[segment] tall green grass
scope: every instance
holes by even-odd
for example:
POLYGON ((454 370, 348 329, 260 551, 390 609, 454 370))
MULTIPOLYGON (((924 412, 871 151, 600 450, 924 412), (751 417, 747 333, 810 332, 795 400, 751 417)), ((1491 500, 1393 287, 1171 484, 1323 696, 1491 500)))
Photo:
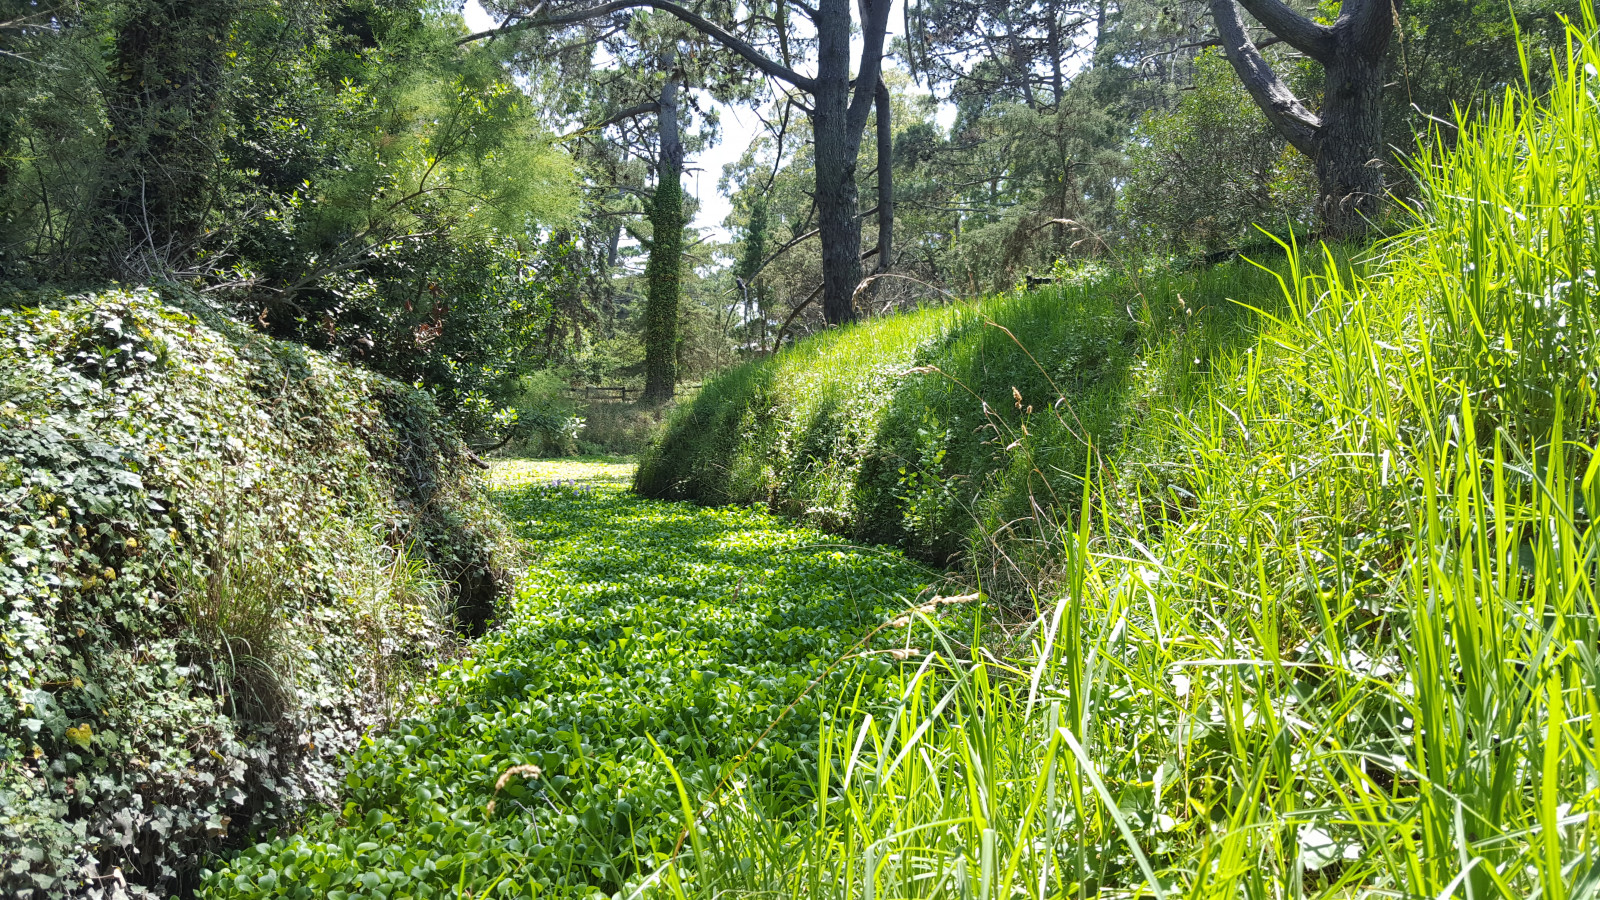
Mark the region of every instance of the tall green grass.
POLYGON ((1128 271, 948 307, 932 308, 819 335, 775 356, 734 369, 707 384, 691 403, 678 407, 660 439, 642 458, 635 486, 648 496, 713 503, 758 503, 857 539, 898 545, 915 556, 942 564, 961 558, 982 558, 1009 572, 1027 568, 1033 542, 1054 537, 1062 511, 1076 505, 1091 447, 1099 455, 1115 452, 1143 413, 1129 402, 1147 381, 1182 379, 1207 368, 1209 356, 1245 338, 1250 314, 1225 299, 1274 291, 1273 276, 1240 261, 1205 271, 1128 271), (1151 353, 1150 340, 1170 334, 1183 336, 1151 353))
POLYGON ((798 824, 763 815, 759 794, 740 795, 701 815, 684 865, 668 864, 657 881, 672 896, 943 897, 1285 897, 1574 898, 1600 896, 1600 630, 1595 617, 1600 556, 1596 290, 1600 160, 1600 56, 1590 20, 1562 60, 1548 96, 1510 93, 1497 116, 1462 126, 1460 145, 1418 167, 1425 198, 1415 229, 1354 269, 1322 251, 1292 252, 1278 295, 1234 294, 1257 309, 1255 334, 1189 370, 1159 362, 1194 345, 1181 329, 1151 340, 1120 457, 1097 456, 1080 470, 1089 489, 1061 540, 1054 578, 1038 584, 1038 618, 1025 627, 952 632, 907 650, 923 664, 890 710, 859 710, 846 693, 824 737, 814 815, 798 824))

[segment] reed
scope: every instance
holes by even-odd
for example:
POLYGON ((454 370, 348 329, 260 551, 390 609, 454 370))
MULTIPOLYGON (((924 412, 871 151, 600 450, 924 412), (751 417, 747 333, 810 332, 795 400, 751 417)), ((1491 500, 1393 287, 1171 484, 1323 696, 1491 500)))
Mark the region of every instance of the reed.
MULTIPOLYGON (((1417 166, 1424 193, 1414 229, 1353 265, 1322 249, 1291 247, 1279 297, 1236 296, 1251 324, 1249 338, 1212 351, 1203 370, 1161 369, 1142 381, 1122 454, 1084 467, 1085 497, 1058 536, 1060 564, 1034 584, 1038 615, 1020 626, 926 617, 919 658, 892 707, 868 709, 841 693, 824 728, 813 811, 799 821, 768 815, 761 795, 737 795, 710 813, 695 844, 655 882, 677 898, 737 895, 893 898, 1134 897, 1356 897, 1571 898, 1600 896, 1600 632, 1596 617, 1600 332, 1595 271, 1600 260, 1600 56, 1592 18, 1574 29, 1548 95, 1511 90, 1495 114, 1461 125, 1460 142, 1417 166)), ((1168 331, 1143 349, 1147 361, 1183 352, 1192 335, 1168 331)))

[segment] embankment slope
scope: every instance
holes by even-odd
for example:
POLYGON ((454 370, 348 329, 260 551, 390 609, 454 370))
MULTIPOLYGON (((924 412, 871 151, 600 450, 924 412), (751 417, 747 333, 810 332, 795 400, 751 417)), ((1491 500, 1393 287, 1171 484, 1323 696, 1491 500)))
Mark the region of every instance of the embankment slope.
POLYGON ((125 883, 134 894, 183 891, 205 855, 294 822, 309 802, 333 800, 343 755, 386 716, 396 685, 439 655, 457 625, 482 626, 506 581, 503 531, 459 445, 423 394, 291 345, 269 341, 189 303, 206 321, 180 311, 149 291, 114 291, 0 311, 0 642, 5 698, 0 717, 0 885, 6 895, 65 896, 125 883))

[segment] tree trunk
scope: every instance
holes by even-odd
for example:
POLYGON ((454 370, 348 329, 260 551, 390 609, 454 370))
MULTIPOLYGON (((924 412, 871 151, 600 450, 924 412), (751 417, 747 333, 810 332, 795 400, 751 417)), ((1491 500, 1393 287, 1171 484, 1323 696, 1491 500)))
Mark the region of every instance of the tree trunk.
POLYGON ((115 35, 113 61, 106 93, 108 173, 102 196, 106 218, 135 246, 140 246, 156 265, 189 251, 203 229, 210 204, 210 185, 216 160, 222 81, 226 68, 227 41, 238 6, 236 0, 149 0, 136 4, 115 35))
POLYGON ((1097 4, 1096 21, 1094 61, 1098 62, 1102 50, 1105 45, 1105 37, 1108 21, 1108 0, 1100 0, 1097 4))
POLYGON ((853 294, 861 279, 862 270, 860 252, 861 235, 855 174, 859 147, 851 147, 841 129, 830 127, 820 109, 814 117, 816 156, 816 200, 818 211, 818 229, 822 252, 824 320, 830 325, 846 324, 854 320, 853 294))
MULTIPOLYGON (((14 150, 22 112, 10 103, 0 107, 0 246, 9 242, 5 227, 10 221, 8 200, 6 193, 11 182, 14 150)), ((26 84, 22 68, 25 63, 4 30, 0 30, 0 84, 20 86, 26 84)))
POLYGON ((821 0, 816 18, 818 50, 817 78, 811 115, 815 144, 816 198, 819 236, 822 252, 824 320, 830 325, 842 325, 854 320, 853 296, 862 274, 860 251, 861 236, 856 178, 861 132, 850 128, 850 0, 821 0))
MULTIPOLYGON (((4 247, 13 243, 11 228, 13 216, 9 194, 12 172, 13 148, 18 116, 14 110, 0 109, 0 278, 5 274, 4 247)), ((13 74, 7 71, 5 59, 0 58, 0 77, 9 77, 13 74)), ((4 50, 4 46, 0 44, 0 50, 4 50)))
POLYGON ((1325 235, 1338 239, 1359 238, 1379 213, 1384 189, 1381 102, 1386 60, 1396 7, 1393 0, 1343 0, 1337 20, 1330 26, 1314 22, 1276 0, 1211 0, 1212 14, 1226 55, 1245 87, 1279 134, 1313 161, 1319 184, 1318 210, 1325 235), (1311 113, 1272 70, 1249 35, 1239 10, 1241 4, 1278 38, 1324 66, 1324 97, 1321 112, 1311 113))
MULTIPOLYGON (((1052 9, 1048 33, 1048 50, 1051 56, 1051 80, 1053 103, 1059 113, 1059 108, 1064 98, 1065 82, 1062 64, 1062 45, 1058 12, 1052 9)), ((1099 38, 1098 33, 1096 37, 1097 45, 1099 38)), ((1103 17, 1103 2, 1101 8, 1103 17)))
POLYGON ((676 70, 676 47, 663 54, 661 66, 667 77, 661 91, 658 129, 660 144, 656 187, 650 209, 652 235, 646 271, 647 297, 645 316, 645 366, 646 382, 643 398, 646 403, 660 404, 671 400, 675 394, 678 314, 682 261, 682 241, 684 222, 681 181, 684 154, 678 127, 678 74, 676 70))
POLYGON ((1382 56, 1375 59, 1341 46, 1325 67, 1324 99, 1320 114, 1321 123, 1316 132, 1315 170, 1319 185, 1319 213, 1325 232, 1336 238, 1356 237, 1365 232, 1379 213, 1384 190, 1381 97, 1384 75, 1382 56))
POLYGON ((877 86, 875 99, 876 113, 877 184, 878 202, 877 272, 887 272, 891 263, 894 196, 893 181, 893 147, 890 92, 881 78, 877 86))

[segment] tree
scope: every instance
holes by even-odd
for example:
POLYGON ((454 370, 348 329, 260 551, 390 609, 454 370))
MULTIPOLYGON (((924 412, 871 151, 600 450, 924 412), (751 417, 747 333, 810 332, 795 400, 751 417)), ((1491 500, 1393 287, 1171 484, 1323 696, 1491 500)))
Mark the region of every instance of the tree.
POLYGON ((945 241, 929 255, 934 275, 967 291, 1008 288, 1026 270, 1048 269, 1060 257, 1099 255, 1120 229, 1115 202, 1126 179, 1126 154, 1131 130, 1147 109, 1167 103, 1173 53, 1149 55, 1189 41, 1175 13, 1191 13, 1178 4, 1108 3, 1103 0, 917 0, 907 5, 908 27, 903 52, 916 75, 957 110, 949 135, 925 131, 907 140, 901 167, 903 218, 944 219, 945 241))
POLYGON ((206 201, 220 168, 217 153, 231 65, 226 55, 241 7, 233 0, 177 4, 164 0, 88 4, 51 0, 0 0, 0 273, 11 276, 80 279, 148 274, 132 244, 161 245, 173 257, 191 249, 209 209, 206 201))
POLYGON ((472 41, 515 30, 563 25, 605 17, 621 11, 646 7, 664 11, 729 49, 759 71, 808 95, 816 159, 815 194, 823 262, 822 308, 828 325, 842 324, 854 320, 853 300, 862 273, 861 234, 856 174, 864 129, 876 105, 891 0, 820 0, 814 7, 801 0, 776 0, 773 10, 761 5, 752 17, 772 23, 779 52, 776 59, 734 32, 670 0, 612 0, 606 3, 551 10, 542 1, 526 18, 462 39, 472 41), (810 19, 815 31, 817 65, 815 77, 804 76, 792 67, 788 16, 791 8, 810 19), (851 65, 852 8, 860 9, 861 52, 853 79, 851 65))
POLYGON ((758 349, 766 346, 769 314, 767 280, 758 278, 766 258, 768 237, 768 205, 765 196, 759 196, 751 203, 746 223, 741 229, 740 252, 732 273, 740 290, 740 301, 744 311, 746 343, 753 341, 758 349))
POLYGON ((959 103, 968 98, 990 103, 1019 102, 1035 109, 1061 104, 1078 58, 1089 56, 1093 46, 1084 39, 1096 21, 1104 22, 1106 0, 922 0, 906 7, 911 33, 906 41, 906 55, 914 71, 933 84, 950 86, 951 99, 959 103))
POLYGON ((587 152, 586 180, 594 200, 592 215, 610 223, 614 261, 625 230, 647 250, 642 316, 644 401, 657 404, 673 398, 683 344, 679 321, 684 317, 684 230, 692 214, 692 200, 681 190, 686 155, 713 141, 718 117, 697 106, 695 94, 700 90, 723 102, 735 102, 753 93, 746 67, 724 54, 704 52, 709 39, 670 16, 635 8, 596 19, 581 19, 521 33, 537 39, 501 41, 514 65, 529 77, 550 69, 551 60, 558 60, 559 77, 567 83, 566 102, 556 111, 584 123, 571 134, 587 152), (627 161, 645 161, 656 182, 648 191, 640 167, 627 161), (650 228, 637 231, 628 221, 642 212, 650 228))
POLYGON ((143 274, 165 270, 173 257, 188 254, 205 226, 210 183, 215 180, 221 132, 217 124, 224 107, 223 93, 230 33, 240 12, 238 0, 144 0, 133 5, 117 29, 106 93, 108 175, 103 200, 107 222, 123 234, 126 251, 145 260, 143 274))
POLYGON ((645 316, 645 403, 665 403, 673 398, 676 381, 677 323, 681 291, 684 215, 682 184, 684 150, 679 131, 677 48, 671 44, 661 57, 660 67, 665 74, 658 101, 658 128, 659 150, 656 187, 650 205, 651 236, 650 253, 646 271, 647 293, 645 316))
POLYGON ((1384 191, 1382 97, 1389 46, 1399 0, 1344 0, 1333 25, 1323 25, 1297 13, 1278 0, 1211 0, 1212 15, 1225 53, 1245 87, 1281 136, 1313 161, 1319 188, 1318 213, 1328 236, 1339 238, 1360 236, 1377 216, 1384 191), (1321 112, 1312 113, 1273 70, 1245 29, 1240 4, 1276 37, 1321 65, 1325 74, 1321 112))
POLYGON ((1311 224, 1316 189, 1308 160, 1284 141, 1261 113, 1221 53, 1211 49, 1197 60, 1193 83, 1173 109, 1150 113, 1140 125, 1140 141, 1131 148, 1129 176, 1118 201, 1130 237, 1151 250, 1213 253, 1263 239, 1254 227, 1280 228, 1287 223, 1297 227, 1311 224))

